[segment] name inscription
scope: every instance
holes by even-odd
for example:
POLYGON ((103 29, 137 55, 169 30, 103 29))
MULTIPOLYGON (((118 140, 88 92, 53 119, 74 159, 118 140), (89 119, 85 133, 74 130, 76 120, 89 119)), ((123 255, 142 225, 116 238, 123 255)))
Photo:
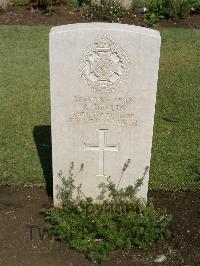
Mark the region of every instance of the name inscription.
POLYGON ((90 97, 74 96, 73 103, 75 110, 69 119, 69 124, 86 124, 84 123, 93 124, 102 124, 106 125, 107 124, 123 126, 125 125, 132 126, 136 126, 137 122, 134 115, 130 110, 133 103, 133 98, 117 97, 90 97))

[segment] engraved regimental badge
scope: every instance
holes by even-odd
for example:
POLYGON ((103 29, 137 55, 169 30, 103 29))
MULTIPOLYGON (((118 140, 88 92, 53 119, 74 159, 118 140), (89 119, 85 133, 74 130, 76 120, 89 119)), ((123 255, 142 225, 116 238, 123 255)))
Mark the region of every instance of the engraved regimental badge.
POLYGON ((97 92, 114 92, 117 86, 122 82, 123 82, 127 75, 128 75, 129 61, 128 57, 124 51, 124 50, 119 47, 111 38, 106 35, 101 35, 97 40, 97 41, 86 50, 85 49, 84 54, 81 60, 80 68, 80 72, 81 76, 88 84, 90 86, 97 92))

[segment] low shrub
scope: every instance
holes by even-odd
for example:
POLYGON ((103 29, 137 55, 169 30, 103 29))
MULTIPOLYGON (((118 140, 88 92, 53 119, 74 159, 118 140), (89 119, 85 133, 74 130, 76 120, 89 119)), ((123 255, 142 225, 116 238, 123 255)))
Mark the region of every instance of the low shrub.
POLYGON ((38 9, 40 10, 47 15, 52 15, 52 7, 57 5, 61 5, 66 2, 63 0, 29 0, 29 3, 28 4, 32 12, 34 9, 38 9))
POLYGON ((192 11, 195 12, 200 12, 200 0, 194 0, 194 3, 192 7, 192 11))
POLYGON ((82 7, 82 11, 81 14, 84 19, 88 21, 94 20, 98 20, 112 22, 120 22, 120 19, 125 15, 129 14, 128 10, 117 0, 100 0, 95 3, 90 4, 86 4, 84 3, 82 7))
MULTIPOLYGON (((171 220, 171 216, 167 215, 165 211, 155 208, 151 202, 146 205, 135 198, 136 194, 145 177, 146 171, 141 179, 138 179, 135 185, 119 189, 119 184, 117 186, 108 178, 107 183, 100 184, 101 192, 96 203, 90 198, 85 197, 81 190, 81 185, 76 187, 74 183, 75 179, 73 172, 73 163, 67 179, 63 176, 62 171, 59 175, 63 184, 59 189, 58 196, 62 203, 62 208, 53 208, 43 211, 46 217, 48 231, 54 235, 56 239, 62 240, 66 240, 69 248, 82 252, 94 262, 102 262, 106 257, 109 252, 119 249, 127 249, 135 246, 144 249, 151 245, 158 239, 164 239, 169 235, 168 226, 171 220), (73 194, 75 191, 78 197, 74 199, 73 194)), ((123 173, 131 161, 127 161, 121 175, 119 183, 120 183, 123 173)), ((82 164, 80 171, 84 168, 82 164)))
POLYGON ((147 12, 148 11, 145 17, 146 21, 151 25, 155 23, 161 19, 166 18, 164 19, 179 17, 179 18, 183 18, 188 15, 193 11, 198 11, 200 7, 200 0, 151 0, 146 3, 147 8, 147 12))

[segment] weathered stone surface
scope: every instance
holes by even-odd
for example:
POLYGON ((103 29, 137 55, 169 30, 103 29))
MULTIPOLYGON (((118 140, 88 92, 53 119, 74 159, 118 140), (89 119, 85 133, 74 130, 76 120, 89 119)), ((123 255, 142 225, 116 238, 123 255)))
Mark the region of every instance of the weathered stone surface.
MULTIPOLYGON (((160 33, 154 30, 128 25, 100 23, 90 23, 86 24, 76 24, 52 28, 50 35, 50 74, 52 121, 52 142, 54 186, 54 205, 59 205, 56 196, 56 187, 60 182, 58 176, 60 169, 67 177, 70 163, 74 161, 77 172, 82 162, 85 168, 77 177, 77 184, 82 184, 82 192, 86 195, 95 198, 99 194, 98 184, 106 180, 109 175, 113 181, 118 184, 124 163, 130 158, 131 162, 120 183, 120 187, 125 187, 130 184, 134 185, 137 179, 142 177, 146 167, 150 165, 157 83, 159 63, 160 45, 160 33)), ((148 188, 148 172, 138 193, 138 197, 146 199, 148 188)))
POLYGON ((8 0, 0 0, 0 10, 6 10, 8 7, 8 2, 9 4, 8 0))

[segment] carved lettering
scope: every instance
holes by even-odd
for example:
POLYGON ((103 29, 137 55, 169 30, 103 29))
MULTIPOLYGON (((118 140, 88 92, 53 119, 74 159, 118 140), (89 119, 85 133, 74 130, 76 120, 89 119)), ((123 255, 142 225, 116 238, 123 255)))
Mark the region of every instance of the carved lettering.
POLYGON ((69 121, 72 124, 96 124, 98 125, 100 124, 109 125, 107 124, 123 126, 125 125, 132 126, 136 125, 135 115, 129 110, 133 103, 133 98, 117 97, 90 97, 74 96, 74 100, 73 105, 75 109, 70 118, 69 121))

